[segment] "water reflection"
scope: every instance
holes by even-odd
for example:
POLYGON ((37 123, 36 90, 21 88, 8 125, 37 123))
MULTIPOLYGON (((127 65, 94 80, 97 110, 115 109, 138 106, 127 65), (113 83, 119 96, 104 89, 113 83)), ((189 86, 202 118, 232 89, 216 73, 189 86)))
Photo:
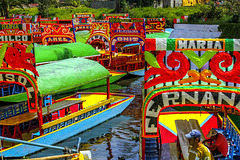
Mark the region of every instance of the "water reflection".
MULTIPOLYGON (((141 115, 142 95, 142 83, 145 79, 142 77, 138 77, 126 76, 125 78, 113 84, 111 84, 110 88, 111 92, 119 93, 134 94, 135 98, 133 102, 118 116, 103 123, 93 128, 55 145, 71 148, 76 148, 77 143, 80 136, 82 140, 81 143, 81 150, 91 150, 92 156, 94 160, 120 160, 118 159, 134 160, 139 159, 139 144, 138 140, 141 115)), ((31 158, 56 155, 64 153, 61 151, 49 149, 46 149, 35 154, 30 156, 31 158)), ((105 86, 88 90, 86 91, 92 92, 96 92, 107 91, 105 86)))

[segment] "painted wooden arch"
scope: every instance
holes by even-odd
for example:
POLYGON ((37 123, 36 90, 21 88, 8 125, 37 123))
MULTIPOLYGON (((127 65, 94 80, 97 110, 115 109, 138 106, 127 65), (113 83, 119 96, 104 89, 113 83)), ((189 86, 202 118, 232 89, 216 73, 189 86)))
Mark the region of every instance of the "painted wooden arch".
POLYGON ((145 51, 145 39, 140 36, 123 35, 122 35, 115 35, 117 36, 113 36, 110 41, 111 43, 111 52, 116 52, 116 44, 120 42, 127 42, 136 43, 140 43, 141 47, 141 53, 144 53, 145 51))
POLYGON ((184 106, 195 107, 201 107, 203 106, 209 109, 208 107, 214 107, 219 112, 224 112, 225 106, 227 109, 227 113, 230 114, 240 115, 240 90, 237 88, 224 87, 216 86, 172 86, 170 87, 165 87, 157 88, 151 91, 145 98, 142 109, 143 109, 142 118, 142 137, 146 138, 150 138, 159 137, 158 128, 158 121, 159 113, 164 109, 168 107, 184 106))
POLYGON ((38 92, 38 88, 36 80, 33 76, 26 72, 22 70, 14 69, 0 68, 0 83, 6 83, 10 84, 12 83, 20 85, 24 87, 27 92, 29 113, 30 112, 36 112, 37 110, 38 103, 38 98, 37 96, 38 92))
POLYGON ((87 44, 91 45, 91 43, 97 40, 99 40, 103 42, 104 44, 105 51, 110 51, 110 44, 109 40, 106 36, 98 34, 94 35, 93 35, 87 40, 87 44))

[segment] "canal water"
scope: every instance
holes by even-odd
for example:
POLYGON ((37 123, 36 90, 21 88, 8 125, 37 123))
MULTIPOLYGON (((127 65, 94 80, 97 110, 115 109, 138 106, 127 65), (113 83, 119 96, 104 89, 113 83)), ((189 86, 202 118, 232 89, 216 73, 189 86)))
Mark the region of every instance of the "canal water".
MULTIPOLYGON (((55 145, 59 146, 71 148, 76 148, 78 141, 79 137, 81 137, 81 150, 90 150, 92 155, 92 160, 135 160, 139 159, 139 141, 138 141, 140 125, 141 117, 142 95, 142 85, 145 77, 139 77, 127 75, 120 80, 110 85, 110 92, 131 94, 135 95, 135 99, 133 101, 120 115, 105 122, 91 129, 81 133, 55 145)), ((50 149, 45 149, 29 157, 31 158, 57 155, 64 153, 62 151, 50 149)), ((106 91, 106 87, 98 87, 87 91, 106 91)))

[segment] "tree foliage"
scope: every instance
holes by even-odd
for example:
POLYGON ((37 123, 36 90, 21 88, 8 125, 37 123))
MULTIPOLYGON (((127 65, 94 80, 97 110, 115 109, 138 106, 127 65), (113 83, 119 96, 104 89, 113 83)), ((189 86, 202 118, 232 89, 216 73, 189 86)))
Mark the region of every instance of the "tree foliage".
POLYGON ((54 0, 38 0, 38 5, 39 15, 41 15, 41 17, 45 18, 49 16, 49 9, 52 3, 53 5, 54 1, 56 4, 56 1, 54 0))
POLYGON ((238 0, 226 0, 224 6, 227 10, 227 11, 226 13, 230 15, 232 15, 232 22, 239 22, 240 8, 240 1, 238 0))
POLYGON ((22 8, 23 10, 24 6, 28 6, 27 2, 25 1, 27 0, 1 0, 0 3, 0 16, 10 17, 9 16, 9 11, 12 9, 17 7, 18 8, 22 8))

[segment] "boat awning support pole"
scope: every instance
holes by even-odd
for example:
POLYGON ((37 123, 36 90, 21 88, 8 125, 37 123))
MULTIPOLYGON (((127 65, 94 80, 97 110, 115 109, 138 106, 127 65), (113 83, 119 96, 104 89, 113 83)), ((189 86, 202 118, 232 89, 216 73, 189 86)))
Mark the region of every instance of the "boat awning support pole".
POLYGON ((39 105, 37 114, 38 114, 39 127, 40 135, 43 135, 43 132, 42 127, 43 123, 42 108, 42 98, 40 97, 39 96, 38 101, 39 105))
POLYGON ((225 130, 226 128, 226 124, 227 120, 226 122, 227 116, 227 107, 225 105, 224 110, 224 115, 223 119, 224 117, 223 123, 225 122, 225 124, 223 124, 223 127, 225 130))
MULTIPOLYGON (((107 80, 107 99, 110 99, 110 77, 108 77, 107 80)), ((108 104, 107 108, 111 105, 109 104, 108 104)))
POLYGON ((109 63, 110 64, 109 67, 112 68, 112 54, 113 54, 111 50, 109 57, 110 55, 109 60, 110 60, 109 63))

